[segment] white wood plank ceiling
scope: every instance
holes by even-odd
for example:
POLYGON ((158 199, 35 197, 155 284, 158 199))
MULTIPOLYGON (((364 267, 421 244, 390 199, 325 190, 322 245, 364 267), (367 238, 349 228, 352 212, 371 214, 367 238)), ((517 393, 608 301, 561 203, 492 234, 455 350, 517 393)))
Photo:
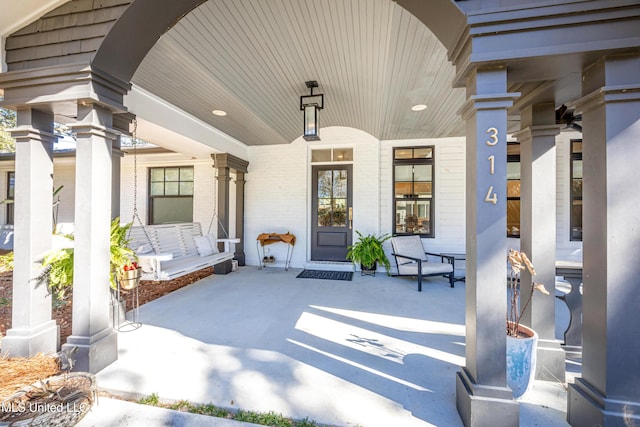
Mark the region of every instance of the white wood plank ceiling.
POLYGON ((314 93, 325 93, 325 107, 320 114, 320 126, 346 126, 361 129, 382 140, 456 136, 464 135, 464 123, 456 113, 464 101, 464 90, 451 88, 454 69, 446 58, 446 51, 433 34, 419 21, 392 0, 209 0, 186 16, 163 36, 149 53, 135 74, 133 83, 147 90, 248 145, 288 144, 302 134, 302 113, 299 109, 299 96, 309 93, 304 81, 317 80, 320 86, 314 93), (426 104, 429 108, 420 112, 410 111, 414 104, 426 104), (228 112, 226 117, 213 116, 214 108, 228 112))

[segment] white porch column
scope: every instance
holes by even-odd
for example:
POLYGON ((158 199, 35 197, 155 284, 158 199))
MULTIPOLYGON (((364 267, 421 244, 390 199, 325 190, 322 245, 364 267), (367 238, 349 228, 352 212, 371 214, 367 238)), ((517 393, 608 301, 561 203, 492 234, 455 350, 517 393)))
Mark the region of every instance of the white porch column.
POLYGON ((34 280, 42 271, 39 260, 51 247, 52 234, 53 144, 56 138, 53 134, 53 115, 30 108, 24 108, 17 111, 17 128, 10 132, 16 140, 14 252, 15 258, 13 281, 12 327, 2 341, 2 350, 12 356, 30 356, 40 352, 48 353, 57 351, 58 332, 55 321, 51 319, 51 297, 45 284, 39 284, 34 280))
POLYGON ((637 310, 640 305, 640 263, 638 257, 640 242, 640 192, 637 188, 640 175, 640 55, 608 57, 583 71, 583 96, 577 107, 583 114, 583 330, 582 375, 569 387, 567 417, 571 425, 625 426, 640 424, 640 331, 638 327, 637 310))
POLYGON ((80 102, 78 106, 78 123, 72 127, 77 134, 76 175, 76 191, 74 273, 72 334, 62 348, 67 349, 78 347, 75 370, 96 373, 117 359, 117 338, 109 323, 110 278, 110 231, 112 186, 112 142, 117 136, 112 130, 112 112, 98 105, 80 102))
POLYGON ((456 375, 456 402, 458 411, 465 426, 517 426, 519 422, 519 406, 506 382, 506 321, 507 301, 506 150, 507 110, 519 94, 507 93, 507 70, 503 69, 477 70, 467 83, 467 102, 461 112, 467 123, 466 168, 466 254, 466 366, 456 375))
MULTIPOLYGON (((532 300, 522 317, 523 324, 528 325, 538 333, 536 379, 565 382, 565 353, 555 335, 555 265, 556 231, 556 149, 555 137, 560 133, 559 126, 555 124, 555 103, 546 103, 525 107, 521 112, 521 131, 514 135, 520 142, 521 158, 521 223, 520 248, 530 258, 536 269, 535 282, 544 284, 550 295, 545 295, 540 292, 534 292, 532 300)), ((521 295, 525 298, 531 292, 532 280, 531 276, 527 270, 521 274, 521 295)))

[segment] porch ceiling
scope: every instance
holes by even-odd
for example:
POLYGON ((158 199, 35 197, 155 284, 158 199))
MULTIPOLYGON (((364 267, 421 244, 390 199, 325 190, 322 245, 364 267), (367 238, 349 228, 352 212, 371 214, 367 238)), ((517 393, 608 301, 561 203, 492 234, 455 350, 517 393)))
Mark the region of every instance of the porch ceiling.
POLYGON ((455 68, 447 61, 445 48, 421 22, 391 0, 272 0, 209 0, 190 13, 163 35, 146 57, 132 79, 133 83, 248 145, 288 144, 302 134, 302 113, 299 109, 299 96, 309 93, 304 81, 317 80, 320 86, 314 93, 325 93, 325 106, 320 115, 320 127, 345 126, 361 129, 380 139, 403 139, 465 135, 464 123, 456 113, 464 101, 464 89, 451 89, 455 68), (420 113, 410 110, 414 104, 425 104, 429 107, 420 113), (226 117, 213 116, 214 108, 228 112, 226 117))

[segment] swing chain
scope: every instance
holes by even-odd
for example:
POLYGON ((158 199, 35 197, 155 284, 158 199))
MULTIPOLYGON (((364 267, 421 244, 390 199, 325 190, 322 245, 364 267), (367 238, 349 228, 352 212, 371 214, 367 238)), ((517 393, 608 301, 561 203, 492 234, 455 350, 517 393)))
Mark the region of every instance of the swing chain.
MULTIPOLYGON (((151 248, 153 248, 152 241, 139 215, 137 205, 138 193, 137 154, 137 147, 138 143, 137 136, 137 118, 134 118, 133 123, 132 143, 133 147, 134 178, 134 188, 133 192, 134 196, 133 201, 133 209, 132 226, 134 221, 136 218, 151 248)), ((129 238, 130 238, 132 227, 129 230, 129 238)))

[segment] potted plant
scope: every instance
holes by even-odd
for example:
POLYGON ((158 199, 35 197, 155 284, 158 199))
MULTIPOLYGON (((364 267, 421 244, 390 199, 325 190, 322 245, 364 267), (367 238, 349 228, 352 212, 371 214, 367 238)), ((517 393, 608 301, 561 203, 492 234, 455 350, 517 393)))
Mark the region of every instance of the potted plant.
MULTIPOLYGON (((41 262, 44 268, 41 274, 36 280, 41 283, 45 282, 54 296, 57 302, 62 302, 66 297, 66 292, 73 283, 74 261, 74 247, 63 247, 48 252, 43 258, 41 262)), ((136 259, 135 252, 128 246, 129 240, 127 236, 131 224, 120 225, 119 217, 111 221, 110 236, 110 286, 115 289, 117 285, 115 277, 125 271, 125 267, 130 267, 136 259)), ((73 235, 63 235, 70 240, 73 241, 73 235)))
POLYGON ((533 265, 524 252, 509 249, 508 259, 511 266, 509 281, 510 300, 508 313, 506 321, 507 343, 507 383, 512 390, 515 398, 522 396, 532 384, 536 369, 537 333, 530 328, 520 324, 521 317, 531 301, 534 291, 537 290, 547 295, 549 294, 544 285, 533 282, 533 278, 536 274, 533 265), (532 275, 532 287, 525 302, 521 305, 520 285, 520 273, 526 269, 532 275))
POLYGON ((348 247, 347 259, 353 262, 361 264, 361 274, 375 274, 378 261, 385 267, 388 275, 390 270, 390 263, 383 249, 383 243, 392 237, 387 235, 377 236, 371 234, 364 236, 357 230, 358 241, 352 245, 348 247))
POLYGON ((112 289, 117 288, 117 284, 114 278, 117 278, 120 283, 121 288, 127 290, 134 289, 138 285, 141 274, 141 269, 137 263, 137 257, 135 253, 129 246, 130 240, 129 233, 132 223, 121 225, 118 217, 111 222, 110 237, 110 262, 111 274, 110 279, 112 289))

